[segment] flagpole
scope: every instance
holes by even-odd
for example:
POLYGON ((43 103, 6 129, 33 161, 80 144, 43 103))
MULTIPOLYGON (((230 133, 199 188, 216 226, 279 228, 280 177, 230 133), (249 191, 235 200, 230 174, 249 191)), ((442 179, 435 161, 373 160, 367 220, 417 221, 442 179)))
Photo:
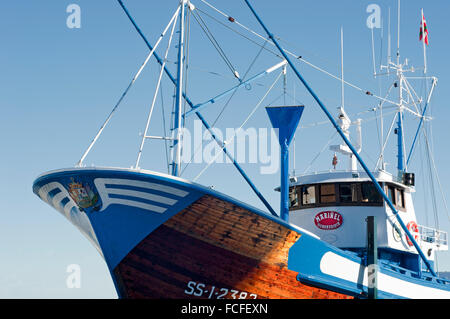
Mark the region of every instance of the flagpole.
POLYGON ((425 25, 424 20, 423 7, 421 10, 421 18, 422 38, 423 47, 424 61, 424 76, 427 72, 427 62, 426 49, 426 45, 425 40, 427 36, 427 35, 425 32, 425 25))

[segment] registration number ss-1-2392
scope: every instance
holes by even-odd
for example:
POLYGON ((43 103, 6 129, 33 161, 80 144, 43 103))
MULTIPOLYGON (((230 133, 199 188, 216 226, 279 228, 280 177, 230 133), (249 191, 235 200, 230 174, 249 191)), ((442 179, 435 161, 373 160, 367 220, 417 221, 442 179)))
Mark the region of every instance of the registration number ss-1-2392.
POLYGON ((209 299, 222 299, 226 298, 239 299, 258 299, 256 294, 238 290, 218 287, 215 286, 193 281, 189 281, 187 284, 187 289, 183 290, 185 294, 200 297, 205 297, 209 299))

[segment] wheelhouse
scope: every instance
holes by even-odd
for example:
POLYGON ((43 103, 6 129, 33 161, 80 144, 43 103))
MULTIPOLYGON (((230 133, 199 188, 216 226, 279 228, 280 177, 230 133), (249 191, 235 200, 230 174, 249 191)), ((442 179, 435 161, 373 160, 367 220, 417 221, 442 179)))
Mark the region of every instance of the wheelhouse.
MULTIPOLYGON (((346 182, 320 183, 296 185, 290 187, 290 210, 298 210, 317 207, 336 206, 383 206, 383 201, 381 196, 377 191, 372 182, 368 181, 346 182)), ((392 183, 380 182, 380 186, 382 186, 395 206, 400 210, 406 211, 405 198, 405 188, 399 186, 392 183)))

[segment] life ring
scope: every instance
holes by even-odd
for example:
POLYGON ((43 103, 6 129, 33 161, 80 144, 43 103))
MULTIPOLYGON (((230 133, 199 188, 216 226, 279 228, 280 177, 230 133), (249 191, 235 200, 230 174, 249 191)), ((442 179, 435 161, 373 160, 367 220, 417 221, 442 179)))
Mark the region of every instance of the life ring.
MULTIPOLYGON (((417 242, 419 239, 419 231, 417 223, 413 221, 411 221, 407 224, 407 228, 413 236, 415 241, 417 242)), ((406 240, 409 246, 413 246, 413 244, 412 242, 407 235, 408 234, 405 234, 406 240)))

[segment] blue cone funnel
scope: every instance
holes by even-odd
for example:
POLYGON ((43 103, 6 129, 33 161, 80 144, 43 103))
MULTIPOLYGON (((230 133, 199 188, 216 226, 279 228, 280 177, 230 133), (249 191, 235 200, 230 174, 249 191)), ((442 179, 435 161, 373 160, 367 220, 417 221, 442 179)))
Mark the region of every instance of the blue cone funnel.
POLYGON ((276 107, 265 107, 272 125, 276 129, 281 149, 281 158, 280 162, 281 166, 281 179, 280 188, 281 192, 280 209, 280 216, 283 220, 288 221, 289 215, 289 162, 288 149, 298 125, 305 106, 278 106, 276 107))
POLYGON ((277 135, 278 133, 279 141, 280 145, 287 144, 285 145, 289 146, 296 130, 305 106, 277 106, 275 107, 265 107, 272 125, 274 128, 278 129, 277 135))

